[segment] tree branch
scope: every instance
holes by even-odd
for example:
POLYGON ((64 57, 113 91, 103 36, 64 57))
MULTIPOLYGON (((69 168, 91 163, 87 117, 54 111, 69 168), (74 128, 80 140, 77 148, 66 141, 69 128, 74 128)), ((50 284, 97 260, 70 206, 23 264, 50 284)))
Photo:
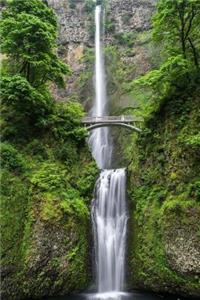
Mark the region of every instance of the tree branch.
POLYGON ((199 69, 198 54, 194 45, 191 39, 190 38, 189 36, 188 39, 188 40, 190 44, 193 54, 194 61, 195 65, 197 68, 198 69, 199 69))
POLYGON ((196 16, 194 9, 194 7, 192 7, 191 16, 191 18, 189 20, 189 25, 185 35, 185 41, 187 39, 191 30, 193 21, 195 16, 196 16))

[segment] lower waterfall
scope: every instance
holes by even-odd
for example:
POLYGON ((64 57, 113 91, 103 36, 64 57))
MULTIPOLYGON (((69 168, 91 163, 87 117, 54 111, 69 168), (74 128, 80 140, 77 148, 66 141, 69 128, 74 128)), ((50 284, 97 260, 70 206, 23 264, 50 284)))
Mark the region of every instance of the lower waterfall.
POLYGON ((92 217, 95 240, 95 253, 96 261, 97 283, 99 293, 111 292, 115 291, 119 292, 123 290, 125 266, 125 253, 127 214, 126 205, 126 174, 125 169, 119 169, 115 170, 103 170, 101 173, 96 185, 95 198, 92 207, 92 217))

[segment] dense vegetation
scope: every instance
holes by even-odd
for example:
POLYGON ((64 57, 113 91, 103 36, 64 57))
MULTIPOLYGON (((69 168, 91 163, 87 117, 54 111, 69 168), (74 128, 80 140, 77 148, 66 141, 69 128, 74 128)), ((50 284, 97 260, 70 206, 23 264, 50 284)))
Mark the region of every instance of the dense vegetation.
POLYGON ((85 287, 89 276, 87 271, 88 261, 88 235, 89 205, 97 171, 85 144, 86 133, 80 124, 84 109, 76 102, 55 102, 50 92, 51 82, 64 88, 66 79, 70 72, 69 67, 60 60, 56 52, 56 46, 57 24, 55 14, 43 1, 10 0, 2 13, 1 28, 1 37, 3 58, 2 67, 1 92, 2 105, 1 110, 1 146, 2 240, 1 262, 2 268, 2 296, 9 299, 38 296, 67 292, 85 287))
POLYGON ((156 43, 162 43, 163 49, 163 58, 159 68, 148 73, 134 82, 132 86, 141 85, 152 92, 152 96, 146 116, 144 133, 136 142, 137 151, 131 152, 130 156, 132 160, 129 167, 130 175, 129 190, 133 208, 133 241, 131 253, 132 264, 131 275, 132 281, 138 286, 158 290, 183 293, 199 296, 200 284, 198 273, 199 268, 198 257, 195 253, 195 249, 199 249, 199 225, 198 220, 200 216, 200 161, 199 157, 200 103, 199 93, 200 73, 199 65, 200 59, 200 50, 198 25, 200 18, 200 10, 199 1, 160 1, 158 3, 158 10, 153 19, 153 37, 156 43))
MULTIPOLYGON (((80 104, 72 100, 76 98, 90 103, 94 56, 94 51, 88 46, 81 61, 87 66, 78 78, 77 87, 80 91, 63 101, 54 101, 51 91, 55 85, 64 89, 66 81, 72 73, 68 65, 64 64, 56 53, 57 22, 54 12, 41 0, 1 0, 4 5, 1 23, 2 78, 1 83, 1 137, 2 249, 1 254, 2 276, 2 296, 6 299, 24 298, 67 293, 83 289, 88 285, 91 273, 90 266, 89 206, 97 173, 96 167, 85 144, 86 133, 80 121, 84 113, 80 104)), ((139 136, 119 129, 112 132, 116 145, 116 157, 117 167, 128 164, 128 190, 130 205, 129 283, 131 287, 144 288, 158 291, 196 295, 200 295, 199 266, 200 171, 200 88, 200 34, 198 29, 200 21, 200 0, 159 0, 156 13, 152 21, 152 31, 116 32, 115 25, 108 12, 105 22, 105 33, 113 37, 112 44, 105 47, 105 58, 107 67, 108 93, 111 100, 111 110, 113 114, 137 114, 144 117, 143 133, 139 136), (125 58, 133 59, 137 48, 143 45, 148 55, 152 71, 139 77, 138 65, 126 63, 125 58), (133 108, 139 105, 139 110, 133 108)), ((94 38, 94 11, 95 3, 91 0, 85 0, 85 10, 89 16, 88 29, 91 37, 94 38)), ((69 0, 69 6, 72 10, 76 8, 75 1, 69 0)), ((123 22, 129 24, 130 16, 123 16, 123 22)), ((107 8, 108 0, 102 1, 107 8)))

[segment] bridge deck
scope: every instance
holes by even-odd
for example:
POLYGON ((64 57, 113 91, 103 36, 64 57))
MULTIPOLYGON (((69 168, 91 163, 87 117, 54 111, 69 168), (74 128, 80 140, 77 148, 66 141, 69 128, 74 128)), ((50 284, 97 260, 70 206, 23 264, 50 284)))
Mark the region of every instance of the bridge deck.
POLYGON ((127 116, 111 116, 93 117, 85 117, 82 119, 82 123, 86 125, 93 124, 97 124, 108 123, 112 124, 116 123, 120 123, 129 124, 137 122, 141 122, 144 120, 140 117, 133 116, 129 116, 125 115, 127 116))

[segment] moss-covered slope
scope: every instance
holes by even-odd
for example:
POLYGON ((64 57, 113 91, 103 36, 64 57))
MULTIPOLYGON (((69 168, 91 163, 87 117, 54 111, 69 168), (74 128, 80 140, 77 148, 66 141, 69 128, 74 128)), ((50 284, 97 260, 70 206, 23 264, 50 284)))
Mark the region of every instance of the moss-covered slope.
POLYGON ((89 205, 92 198, 92 193, 97 173, 96 166, 91 157, 87 148, 83 143, 76 145, 70 139, 67 144, 52 144, 51 139, 38 139, 19 147, 8 143, 2 143, 2 176, 1 180, 2 198, 2 293, 3 299, 17 299, 41 297, 48 295, 66 294, 72 291, 77 291, 86 288, 90 280, 90 264, 89 251, 90 229, 89 225, 90 215, 89 205))
POLYGON ((131 204, 131 220, 130 230, 131 240, 129 249, 130 253, 130 279, 131 287, 144 288, 164 292, 178 293, 196 296, 200 296, 200 187, 200 141, 199 137, 200 123, 200 100, 198 88, 190 88, 185 91, 181 91, 169 99, 165 99, 159 110, 155 113, 151 117, 145 124, 146 130, 144 134, 138 138, 137 147, 132 150, 132 162, 129 168, 129 196, 131 204))

